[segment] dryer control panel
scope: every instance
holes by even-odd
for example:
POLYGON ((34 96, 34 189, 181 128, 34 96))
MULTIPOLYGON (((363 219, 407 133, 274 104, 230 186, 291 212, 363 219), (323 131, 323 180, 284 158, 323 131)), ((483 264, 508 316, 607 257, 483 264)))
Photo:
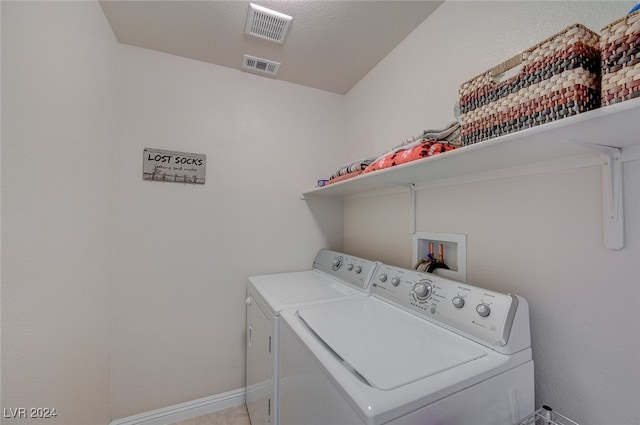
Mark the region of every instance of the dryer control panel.
POLYGON ((524 299, 514 295, 500 293, 448 279, 433 274, 381 264, 378 268, 371 284, 373 294, 378 297, 459 334, 470 338, 497 351, 509 354, 530 347, 528 307, 524 299))
POLYGON ((373 261, 326 249, 323 249, 319 251, 314 260, 313 269, 326 273, 332 277, 366 292, 370 292, 370 284, 375 274, 375 271, 380 263, 373 261))

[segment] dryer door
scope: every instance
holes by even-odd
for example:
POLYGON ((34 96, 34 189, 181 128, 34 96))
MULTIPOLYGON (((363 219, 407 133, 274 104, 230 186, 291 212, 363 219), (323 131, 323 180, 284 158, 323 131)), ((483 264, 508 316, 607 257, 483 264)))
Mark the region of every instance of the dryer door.
POLYGON ((246 357, 246 403, 252 425, 267 425, 272 424, 274 397, 274 350, 272 346, 275 342, 273 338, 273 326, 268 317, 262 310, 250 293, 247 299, 247 325, 246 334, 247 338, 246 357))

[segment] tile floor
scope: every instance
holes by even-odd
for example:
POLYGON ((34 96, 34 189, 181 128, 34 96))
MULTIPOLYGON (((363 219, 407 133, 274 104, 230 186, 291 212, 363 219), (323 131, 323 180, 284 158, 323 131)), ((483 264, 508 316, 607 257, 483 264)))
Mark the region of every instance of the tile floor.
POLYGON ((171 425, 251 425, 246 407, 245 405, 240 405, 216 412, 193 418, 177 422, 171 425))

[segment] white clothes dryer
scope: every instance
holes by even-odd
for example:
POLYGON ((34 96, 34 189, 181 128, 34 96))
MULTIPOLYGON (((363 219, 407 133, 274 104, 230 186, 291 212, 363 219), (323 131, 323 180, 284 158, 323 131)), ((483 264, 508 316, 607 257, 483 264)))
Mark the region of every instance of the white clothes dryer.
POLYGON ((280 425, 513 425, 534 411, 534 379, 530 343, 528 304, 522 297, 503 294, 428 274, 381 264, 372 283, 372 296, 328 304, 285 311, 281 328, 280 425))
POLYGON ((370 282, 379 263, 329 250, 318 251, 311 270, 305 271, 255 276, 250 277, 246 302, 247 321, 246 336, 246 403, 252 425, 278 425, 278 417, 279 325, 281 312, 286 309, 299 308, 335 301, 354 299, 368 296, 370 292, 370 282))

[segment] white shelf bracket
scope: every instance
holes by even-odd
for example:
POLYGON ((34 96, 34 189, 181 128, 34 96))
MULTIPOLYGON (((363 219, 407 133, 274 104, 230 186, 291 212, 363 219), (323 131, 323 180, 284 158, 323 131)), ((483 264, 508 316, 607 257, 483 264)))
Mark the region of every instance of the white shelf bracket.
POLYGON ((415 184, 412 183, 408 184, 409 190, 409 221, 410 233, 411 235, 415 234, 416 230, 416 214, 415 191, 415 184))
POLYGON ((596 152, 600 154, 602 160, 601 167, 601 174, 603 214, 603 235, 605 247, 609 249, 622 249, 624 246, 624 220, 623 205, 622 162, 622 152, 621 148, 569 140, 570 143, 575 144, 596 152))

